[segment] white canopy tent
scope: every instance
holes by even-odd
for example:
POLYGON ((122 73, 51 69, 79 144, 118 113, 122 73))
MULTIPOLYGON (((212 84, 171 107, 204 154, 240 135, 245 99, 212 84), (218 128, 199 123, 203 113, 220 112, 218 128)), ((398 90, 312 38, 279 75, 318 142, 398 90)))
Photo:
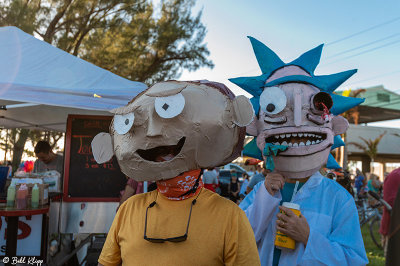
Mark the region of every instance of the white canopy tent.
POLYGON ((7 128, 28 128, 64 131, 68 114, 94 114, 108 115, 108 110, 125 105, 139 93, 146 89, 146 84, 125 79, 74 56, 45 42, 39 40, 15 27, 0 27, 0 126, 7 128))

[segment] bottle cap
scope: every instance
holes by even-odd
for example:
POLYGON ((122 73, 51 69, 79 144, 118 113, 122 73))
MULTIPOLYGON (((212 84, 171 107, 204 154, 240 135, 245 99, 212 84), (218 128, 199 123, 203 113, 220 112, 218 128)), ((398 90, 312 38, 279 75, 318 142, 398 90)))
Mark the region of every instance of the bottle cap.
POLYGON ((300 210, 300 205, 295 203, 289 202, 283 202, 282 206, 285 207, 292 209, 299 210, 300 210))

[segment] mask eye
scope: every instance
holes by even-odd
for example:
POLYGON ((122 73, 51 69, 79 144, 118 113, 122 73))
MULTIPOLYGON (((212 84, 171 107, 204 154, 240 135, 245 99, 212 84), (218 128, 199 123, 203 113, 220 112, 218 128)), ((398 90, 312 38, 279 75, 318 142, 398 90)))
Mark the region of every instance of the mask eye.
POLYGON ((282 90, 278 87, 266 87, 262 93, 260 97, 260 106, 263 111, 267 114, 272 115, 280 113, 286 106, 287 100, 286 96, 283 90, 282 90))
POLYGON ((178 94, 166 97, 157 97, 155 100, 155 109, 158 115, 163 118, 172 118, 180 114, 184 108, 185 104, 185 100, 184 96, 180 93, 178 93, 178 94))
POLYGON ((127 113, 129 114, 119 115, 115 115, 114 118, 113 122, 114 128, 117 133, 121 135, 125 134, 130 130, 133 125, 134 121, 134 113, 127 113))
POLYGON ((321 111, 321 112, 325 110, 325 106, 329 111, 331 109, 333 105, 333 101, 331 96, 328 93, 324 92, 319 92, 312 97, 312 105, 313 109, 317 111, 321 111))

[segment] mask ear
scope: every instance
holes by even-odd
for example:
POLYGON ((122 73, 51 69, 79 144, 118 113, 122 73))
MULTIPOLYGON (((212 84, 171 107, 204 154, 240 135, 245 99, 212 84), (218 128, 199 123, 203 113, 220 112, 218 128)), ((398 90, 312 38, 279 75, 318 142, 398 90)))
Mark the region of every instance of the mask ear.
POLYGON ((98 164, 104 163, 108 161, 112 158, 114 154, 111 135, 107 133, 101 132, 94 137, 91 143, 92 151, 94 158, 98 164))
POLYGON ((254 118, 252 122, 247 126, 246 127, 246 132, 247 134, 252 136, 256 136, 258 135, 257 126, 257 118, 254 118))
POLYGON ((244 127, 248 125, 253 121, 254 115, 254 111, 252 105, 247 97, 246 97, 242 95, 235 97, 232 104, 233 104, 233 108, 234 112, 233 117, 233 123, 240 127, 244 127))
POLYGON ((334 116, 331 121, 332 123, 332 129, 334 133, 334 135, 337 135, 345 133, 349 126, 348 120, 341 116, 334 116))

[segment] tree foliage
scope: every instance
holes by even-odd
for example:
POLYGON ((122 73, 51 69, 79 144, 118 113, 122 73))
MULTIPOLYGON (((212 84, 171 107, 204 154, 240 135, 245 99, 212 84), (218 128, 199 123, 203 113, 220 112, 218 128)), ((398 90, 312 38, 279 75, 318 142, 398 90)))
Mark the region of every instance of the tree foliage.
POLYGON ((203 41, 206 33, 206 28, 201 22, 201 12, 194 16, 191 11, 194 5, 194 0, 163 0, 158 7, 154 6, 152 1, 144 0, 11 0, 0 2, 0 26, 15 25, 28 33, 38 35, 45 41, 86 60, 126 78, 151 84, 157 81, 178 78, 184 68, 193 71, 203 66, 213 67, 213 63, 207 58, 209 51, 203 41))
POLYGON ((378 151, 378 146, 381 140, 386 133, 386 130, 385 132, 378 136, 377 138, 373 139, 368 139, 368 140, 362 137, 358 137, 365 143, 363 144, 362 144, 355 142, 350 142, 349 144, 356 146, 357 148, 361 150, 370 157, 373 162, 376 157, 377 157, 378 151))
POLYGON ((200 23, 201 13, 192 18, 191 11, 194 1, 178 0, 162 2, 159 18, 154 16, 154 8, 151 4, 143 5, 139 13, 137 10, 127 12, 128 18, 124 19, 115 18, 112 23, 116 28, 112 30, 105 28, 96 29, 84 45, 85 54, 84 58, 122 76, 132 79, 136 79, 151 84, 157 81, 178 77, 182 69, 195 70, 202 66, 212 67, 213 63, 204 57, 209 54, 206 44, 202 44, 206 31, 205 27, 200 23))

